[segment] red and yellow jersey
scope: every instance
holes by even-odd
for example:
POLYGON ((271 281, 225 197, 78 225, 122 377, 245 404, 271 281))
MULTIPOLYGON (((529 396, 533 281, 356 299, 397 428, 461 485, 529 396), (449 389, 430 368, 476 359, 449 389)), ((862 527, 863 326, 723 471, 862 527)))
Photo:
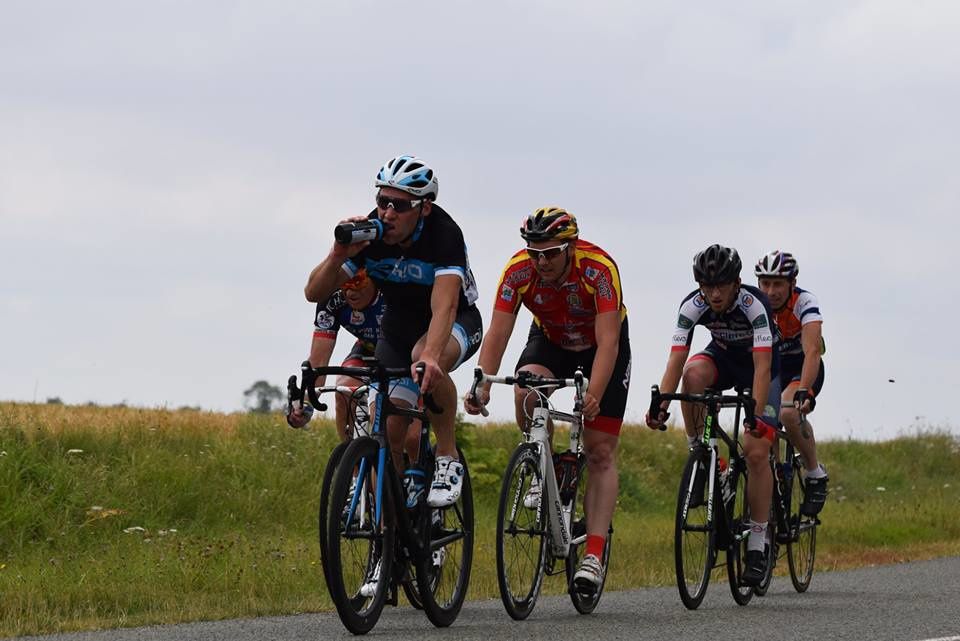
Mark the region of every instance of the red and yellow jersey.
POLYGON ((574 260, 569 275, 563 283, 556 285, 543 283, 525 249, 517 252, 506 265, 498 285, 494 310, 516 314, 522 304, 532 312, 534 320, 550 341, 566 349, 577 350, 596 346, 595 319, 598 314, 614 311, 619 312, 621 322, 626 316, 619 271, 615 262, 606 252, 589 242, 577 239, 575 243, 574 260))

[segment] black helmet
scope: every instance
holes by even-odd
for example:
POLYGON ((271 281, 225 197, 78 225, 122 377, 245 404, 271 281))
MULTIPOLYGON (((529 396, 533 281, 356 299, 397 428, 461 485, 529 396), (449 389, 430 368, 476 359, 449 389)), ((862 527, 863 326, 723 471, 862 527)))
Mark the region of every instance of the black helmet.
POLYGON ((742 265, 740 257, 735 249, 715 244, 695 255, 693 262, 693 272, 696 281, 701 284, 714 285, 732 282, 739 278, 742 265))

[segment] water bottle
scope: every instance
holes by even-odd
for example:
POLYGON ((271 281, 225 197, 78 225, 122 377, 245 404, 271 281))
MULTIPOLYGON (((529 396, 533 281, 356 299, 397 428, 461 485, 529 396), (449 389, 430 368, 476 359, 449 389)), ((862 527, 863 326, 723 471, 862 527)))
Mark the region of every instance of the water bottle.
POLYGON ((334 234, 337 243, 345 245, 366 241, 372 241, 380 239, 392 226, 377 219, 369 219, 359 222, 348 222, 339 224, 335 227, 334 234))
POLYGON ((424 492, 425 488, 425 472, 421 469, 414 467, 404 471, 403 485, 406 496, 406 508, 413 509, 417 507, 424 492))

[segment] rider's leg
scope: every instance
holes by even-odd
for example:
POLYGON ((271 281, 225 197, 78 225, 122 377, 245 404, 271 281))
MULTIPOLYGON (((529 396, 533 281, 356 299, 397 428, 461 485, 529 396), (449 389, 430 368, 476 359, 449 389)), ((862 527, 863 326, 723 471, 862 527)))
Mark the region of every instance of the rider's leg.
MULTIPOLYGON (((684 367, 682 382, 682 392, 688 394, 699 394, 712 385, 716 383, 718 376, 717 368, 711 357, 703 353, 700 353, 691 358, 684 367)), ((705 409, 700 405, 681 401, 681 410, 684 420, 684 425, 688 440, 691 444, 701 435, 704 419, 705 409)))
POLYGON ((587 457, 588 480, 583 507, 587 517, 587 535, 606 538, 615 508, 618 494, 618 476, 616 456, 618 435, 594 429, 584 429, 584 447, 587 457))
POLYGON ((782 397, 782 402, 780 414, 780 419, 786 430, 791 441, 803 458, 807 471, 814 471, 819 470, 819 462, 817 458, 816 443, 812 428, 809 422, 805 420, 801 423, 799 411, 793 405, 794 394, 799 387, 799 381, 793 381, 787 387, 782 397))
MULTIPOLYGON (((533 415, 533 410, 538 404, 539 395, 535 393, 531 393, 531 390, 514 386, 515 414, 518 427, 524 429, 527 424, 528 418, 533 415)), ((554 373, 548 368, 542 365, 534 364, 527 364, 518 368, 518 371, 528 371, 536 375, 548 378, 555 378, 554 373)), ((547 428, 552 444, 553 428, 553 420, 548 420, 547 428)), ((554 390, 543 390, 548 397, 554 390)))
MULTIPOLYGON (((455 433, 456 410, 458 401, 456 387, 449 374, 461 357, 461 345, 452 335, 448 340, 439 360, 439 365, 446 374, 435 386, 433 392, 434 401, 443 412, 439 414, 430 413, 430 418, 437 440, 436 456, 449 456, 457 460, 455 433)), ((414 347, 411 353, 413 362, 417 362, 423 351, 426 337, 422 337, 414 347)))
MULTIPOLYGON (((338 435, 342 442, 350 439, 352 435, 354 417, 351 406, 351 397, 347 394, 342 394, 338 392, 334 394, 335 400, 335 423, 338 435)), ((338 387, 343 386, 355 389, 360 385, 360 381, 351 377, 341 376, 337 378, 336 384, 338 387)), ((344 366, 348 366, 345 362, 344 366)))

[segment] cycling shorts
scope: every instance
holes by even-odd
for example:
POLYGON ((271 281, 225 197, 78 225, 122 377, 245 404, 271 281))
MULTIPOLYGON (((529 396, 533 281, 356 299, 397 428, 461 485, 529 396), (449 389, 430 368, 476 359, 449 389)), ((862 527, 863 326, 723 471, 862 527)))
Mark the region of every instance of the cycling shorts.
MULTIPOLYGON (((455 370, 478 351, 482 338, 482 318, 476 306, 468 306, 459 310, 450 334, 459 344, 459 356, 450 372, 455 370)), ((377 343, 375 354, 381 365, 388 368, 410 368, 412 364, 412 351, 420 336, 410 343, 399 344, 395 338, 384 335, 377 343)), ((411 405, 416 405, 419 394, 419 388, 410 380, 391 383, 390 398, 407 401, 411 405)))
MULTIPOLYGON (((785 362, 781 366, 780 377, 781 390, 785 390, 792 382, 799 382, 801 374, 803 361, 801 360, 796 366, 790 366, 785 362)), ((818 397, 823 386, 825 375, 825 367, 822 359, 821 359, 818 373, 812 386, 812 390, 815 397, 818 397)))
MULTIPOLYGON (((610 380, 600 401, 600 414, 591 421, 585 421, 585 428, 601 431, 615 436, 619 435, 625 411, 629 389, 631 364, 631 355, 628 328, 628 322, 625 317, 621 325, 618 354, 610 380)), ((547 368, 555 378, 571 378, 578 367, 582 368, 585 376, 590 377, 594 360, 597 350, 596 346, 580 351, 565 350, 549 340, 540 328, 534 322, 531 326, 527 344, 517 363, 515 371, 526 365, 537 365, 547 368)))
MULTIPOLYGON (((704 350, 691 357, 690 361, 703 359, 712 361, 718 377, 707 387, 719 391, 735 388, 752 388, 754 370, 753 355, 751 351, 725 349, 712 340, 704 350)), ((774 349, 771 367, 771 380, 768 392, 766 405, 761 414, 770 424, 778 425, 781 399, 781 390, 778 354, 774 349)))

